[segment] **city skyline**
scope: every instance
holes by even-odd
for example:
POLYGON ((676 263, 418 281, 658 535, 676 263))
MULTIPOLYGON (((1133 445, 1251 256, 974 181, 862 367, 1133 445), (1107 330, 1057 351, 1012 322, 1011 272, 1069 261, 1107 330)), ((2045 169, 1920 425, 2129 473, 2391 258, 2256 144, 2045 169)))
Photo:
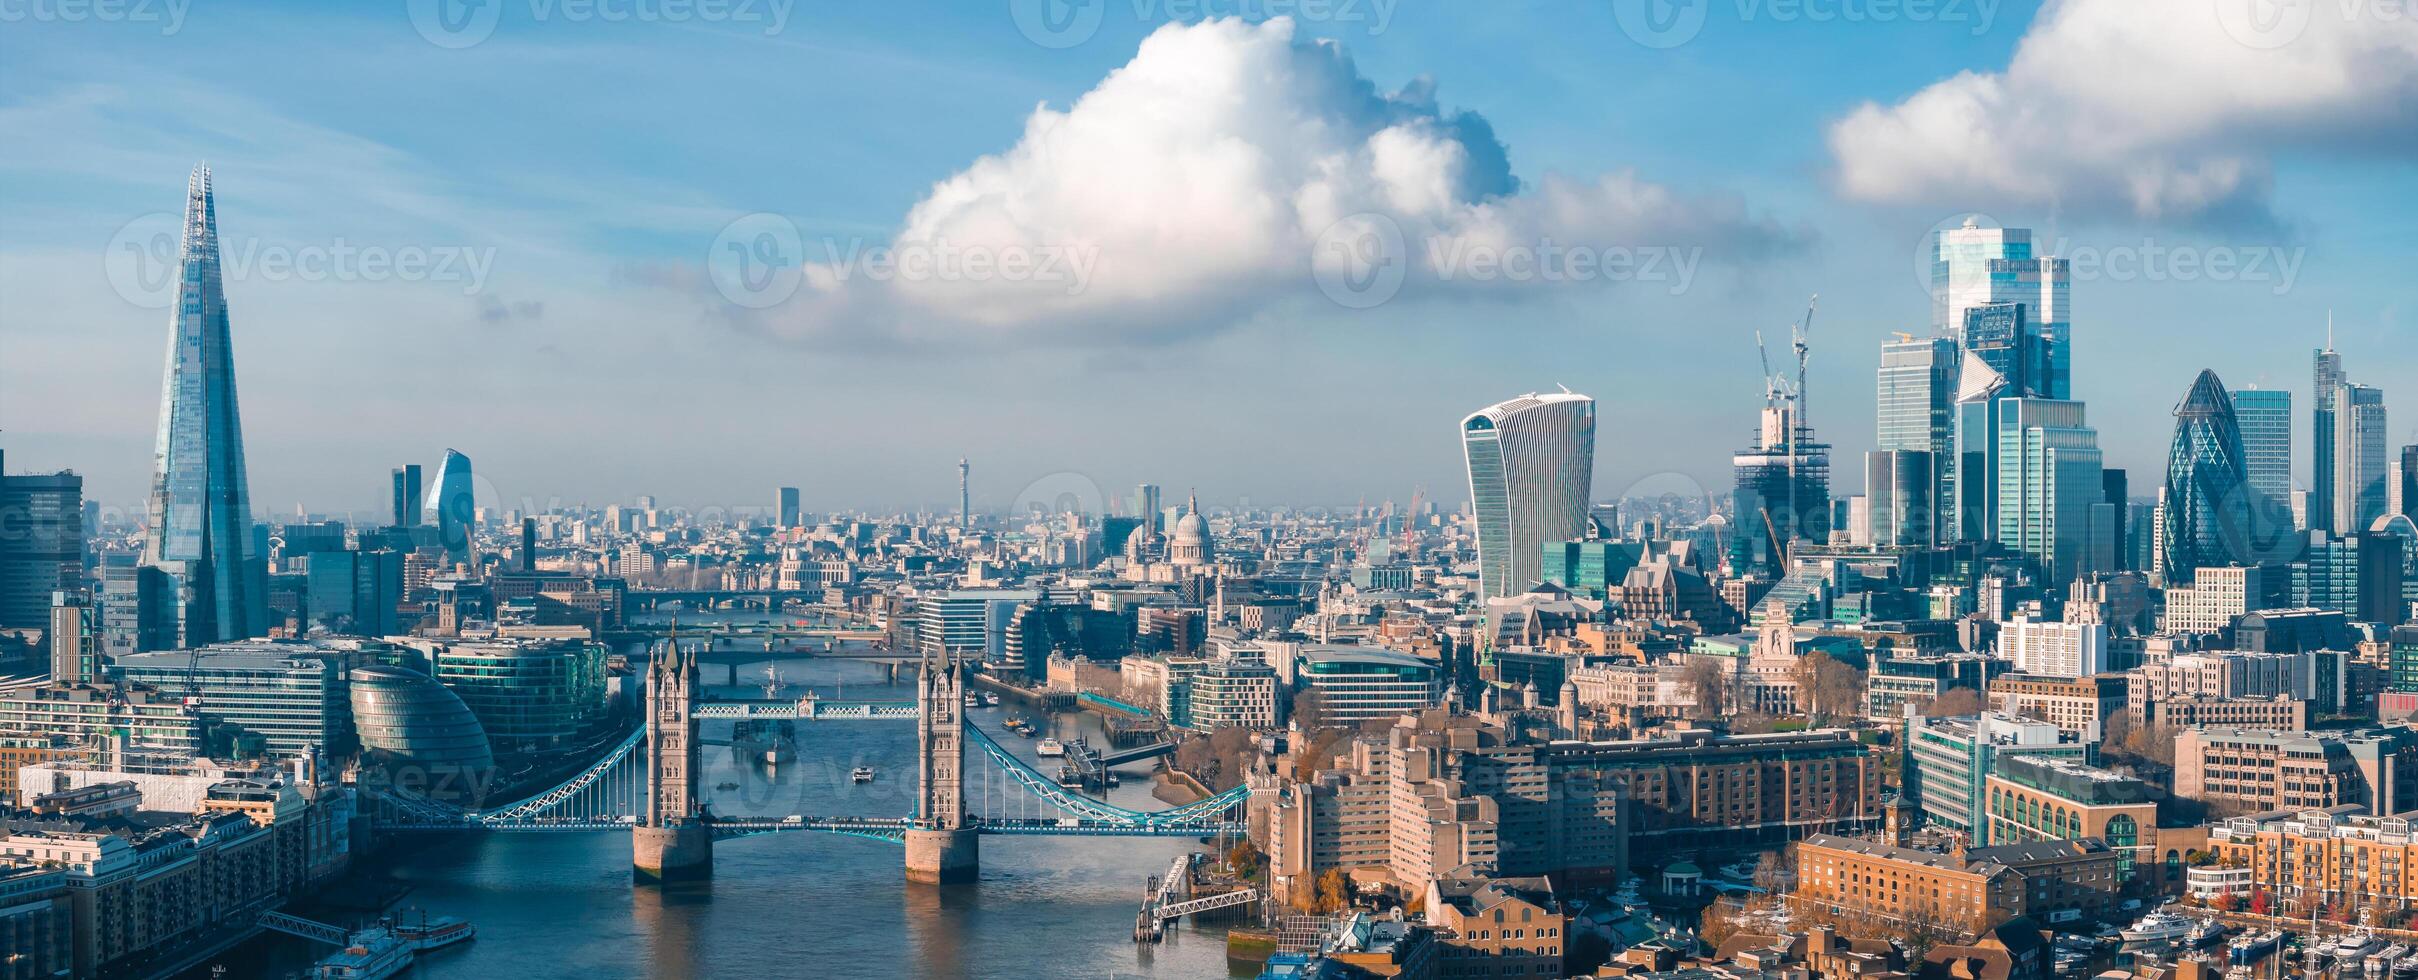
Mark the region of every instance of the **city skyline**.
MULTIPOLYGON (((738 26, 505 21, 460 50, 433 45, 403 17, 311 12, 283 28, 241 32, 199 10, 157 46, 136 25, 36 23, 3 39, 12 93, 0 126, 30 152, 7 163, 0 265, 16 347, 89 372, 0 371, 0 414, 17 466, 83 473, 88 498, 131 508, 142 498, 154 293, 116 245, 148 243, 173 178, 198 159, 217 161, 238 337, 247 361, 246 417, 256 515, 382 510, 384 471, 460 445, 504 499, 604 503, 647 493, 690 507, 761 502, 765 486, 800 485, 806 511, 950 507, 949 460, 971 459, 975 510, 999 510, 1052 474, 1202 487, 1208 500, 1333 505, 1441 494, 1462 480, 1441 425, 1473 406, 1559 383, 1597 394, 1607 419, 1665 419, 1656 425, 1604 426, 1593 483, 1597 500, 1677 482, 1723 495, 1730 448, 1753 426, 1753 332, 1784 327, 1804 293, 1825 295, 1811 386, 1833 393, 1808 419, 1847 461, 1874 447, 1871 373, 1891 332, 1927 333, 1929 236, 1977 211, 2073 263, 2072 398, 2089 403, 2109 466, 2152 473, 2163 459, 2169 396, 2203 366, 2257 387, 2303 391, 2291 363, 2319 341, 2330 308, 2354 375, 2392 394, 2412 374, 2407 277, 2393 272, 2417 225, 2392 205, 2396 164, 2344 149, 2342 123, 2365 90, 2300 94, 2322 126, 2239 136, 2269 108, 2217 88, 2188 122, 2252 163, 2252 175, 2197 206, 2108 201, 2103 147, 2052 163, 2013 153, 2063 199, 2012 181, 1909 181, 1920 196, 1876 192, 1866 137, 1967 68, 2004 83, 2011 99, 2045 99, 2034 64, 2090 35, 2141 41, 2119 7, 2011 7, 1990 25, 1717 23, 1675 50, 1635 44, 1610 13, 1580 15, 1505 79, 1455 67, 1448 40, 1526 26, 1539 12, 1404 11, 1386 28, 1315 20, 1171 25, 1114 17, 1068 51, 1036 46, 1004 12, 919 11, 935 47, 959 59, 933 86, 877 95, 849 85, 868 58, 931 66, 932 51, 835 43, 870 31, 861 14, 799 10, 799 35, 757 36, 738 26), (1370 308, 1330 299, 1307 263, 1288 272, 1224 266, 1215 248, 1197 253, 1170 287, 1190 312, 1144 334, 969 324, 945 339, 821 335, 729 298, 711 279, 717 239, 761 213, 813 245, 891 242, 898 227, 952 227, 935 186, 1029 194, 1072 221, 1081 214, 1017 160, 1044 148, 1018 120, 1043 103, 1053 119, 1114 124, 1128 81, 1180 66, 1281 66, 1299 84, 1234 92, 1251 105, 1345 123, 1369 147, 1375 114, 1419 120, 1466 161, 1424 225, 1392 205, 1376 208, 1416 243, 1471 243, 1470 201, 1503 201, 1513 240, 1704 247, 1693 281, 1582 286, 1413 279, 1370 308), (386 106, 396 94, 338 72, 315 98, 242 66, 284 30, 310 30, 333 50, 411 67, 435 86, 507 84, 513 54, 615 50, 636 35, 664 43, 644 55, 676 80, 664 99, 721 106, 679 68, 721 61, 806 71, 867 140, 796 178, 736 150, 784 144, 782 95, 746 116, 748 140, 707 139, 731 114, 681 122, 654 100, 622 107, 716 152, 641 165, 606 152, 589 180, 541 181, 543 154, 599 149, 509 100, 475 99, 477 126, 526 129, 531 139, 483 162, 453 139, 337 105, 386 106), (1805 77, 1785 41, 1815 30, 1847 51, 1918 46, 1926 53, 1797 91, 1742 99, 1705 68, 1805 77), (426 261, 422 277, 278 274, 276 262, 348 246, 426 261), (1612 229, 1544 225, 1534 202, 1558 193, 1597 204, 1678 201, 1612 229), (928 391, 895 426, 828 426, 811 421, 872 403, 910 367, 928 391), (1363 417, 1350 445, 1267 444, 1257 433, 1300 417, 1363 417), (1596 89, 1630 77, 1687 98, 1584 103, 1533 95, 1556 81, 1596 89), (1107 411, 1202 388, 1206 378, 1233 408, 1177 427, 1188 411, 1107 411), (480 425, 482 413, 582 409, 587 432, 480 425), (1765 139, 1740 142, 1686 125, 1705 111, 1730 112, 1765 139), (2175 331, 2190 331, 2197 363, 2118 373, 2112 365, 2158 363, 2175 331), (904 109, 963 124, 908 138, 881 120, 904 109), (95 73, 114 69, 166 101, 138 106, 95 73), (755 419, 745 436, 698 438, 724 415, 755 419), (238 135, 274 132, 290 149, 270 159, 238 135), (634 468, 609 443, 648 447, 661 464, 634 468), (796 51, 837 46, 848 66, 817 66, 796 51), (168 110, 212 123, 194 131, 150 124, 168 110)), ((1094 279, 1074 308, 1010 290, 1000 303, 1075 325, 1142 310, 1113 277, 1094 279)), ((2253 54, 2200 24, 2153 45, 2223 65, 2253 54)), ((2319 66, 2364 50, 2321 26, 2276 56, 2319 66)), ((965 297, 884 296, 960 311, 965 297)), ((1267 142, 1223 117, 1207 133, 1267 142)), ((1948 140, 1922 161, 1976 148, 1948 140)), ((573 95, 568 116, 604 109, 573 95)), ((1129 261, 1160 246, 1126 241, 1129 261)))

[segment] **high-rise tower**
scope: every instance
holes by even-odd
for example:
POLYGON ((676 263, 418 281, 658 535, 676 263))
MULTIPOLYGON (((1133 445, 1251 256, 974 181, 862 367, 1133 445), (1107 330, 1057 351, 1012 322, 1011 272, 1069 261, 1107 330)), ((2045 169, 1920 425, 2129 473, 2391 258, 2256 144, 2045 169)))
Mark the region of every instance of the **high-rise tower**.
POLYGON ((2330 317, 2327 348, 2312 351, 2312 467, 2306 520, 2311 529, 2334 530, 2336 453, 2335 419, 2339 390, 2345 382, 2341 356, 2333 349, 2330 317))
POLYGON ((466 564, 471 561, 470 549, 476 509, 471 460, 464 453, 448 448, 439 468, 434 493, 427 501, 426 512, 430 524, 436 526, 449 563, 466 564))
POLYGON ((165 570, 174 580, 175 641, 180 645, 198 645, 260 635, 266 620, 266 567, 254 546, 228 318, 223 291, 210 169, 198 166, 190 177, 179 260, 178 287, 167 352, 144 563, 165 570))
POLYGON ((1954 337, 1961 346, 1970 346, 1964 334, 1968 311, 1979 306, 2008 303, 2022 303, 2040 341, 2037 376, 2023 379, 2019 386, 2025 394, 2058 399, 2071 399, 2070 269, 2066 259, 2035 257, 2029 229, 1984 227, 1970 217, 1959 228, 1937 231, 1933 244, 1932 273, 1934 332, 1954 337))
POLYGON ((2242 437, 2229 393, 2212 371, 2203 370, 2175 412, 2177 421, 2168 464, 2159 527, 2162 578, 2167 587, 2192 584, 2199 568, 2234 564, 2244 559, 2255 513, 2243 463, 2242 437))
POLYGON ((2368 385, 2347 383, 2338 387, 2334 410, 2333 530, 2346 537, 2368 530, 2373 522, 2386 513, 2389 458, 2383 390, 2368 385))
POLYGON ((1522 593, 1542 579, 1542 545, 1581 539, 1587 526, 1595 436, 1595 401, 1586 395, 1564 392, 1524 395, 1465 416, 1461 424, 1467 470, 1477 520, 1481 598, 1503 597, 1522 593))
POLYGON ((2248 486, 2259 495, 2259 507, 2287 514, 2290 506, 2292 450, 2291 392, 2283 389, 2246 389, 2232 392, 2232 401, 2243 442, 2245 474, 2248 486))
POLYGON ((960 478, 960 529, 970 527, 970 471, 968 461, 962 456, 958 463, 960 478))

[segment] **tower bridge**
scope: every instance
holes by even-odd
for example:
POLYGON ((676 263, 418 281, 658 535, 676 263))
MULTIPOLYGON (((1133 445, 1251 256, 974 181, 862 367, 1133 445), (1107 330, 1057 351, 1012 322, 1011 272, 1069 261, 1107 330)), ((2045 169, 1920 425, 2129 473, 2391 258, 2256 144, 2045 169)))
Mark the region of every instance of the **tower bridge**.
MULTIPOLYGON (((380 829, 395 832, 626 832, 632 836, 634 876, 640 880, 671 881, 709 876, 716 842, 784 832, 820 832, 902 844, 906 874, 912 881, 951 883, 973 880, 979 869, 979 838, 985 836, 1200 837, 1242 833, 1247 791, 1239 787, 1184 806, 1150 812, 1123 808, 1062 785, 995 741, 964 716, 964 675, 953 661, 923 661, 912 700, 838 700, 810 694, 800 698, 705 699, 698 678, 698 653, 673 639, 648 665, 644 725, 571 778, 536 795, 501 806, 469 809, 389 791, 377 792, 370 810, 380 829), (914 721, 917 727, 917 760, 911 812, 894 816, 791 814, 718 815, 698 794, 702 767, 698 721, 754 719, 841 722, 914 721)), ((1128 755, 1157 754, 1155 747, 1128 755)))

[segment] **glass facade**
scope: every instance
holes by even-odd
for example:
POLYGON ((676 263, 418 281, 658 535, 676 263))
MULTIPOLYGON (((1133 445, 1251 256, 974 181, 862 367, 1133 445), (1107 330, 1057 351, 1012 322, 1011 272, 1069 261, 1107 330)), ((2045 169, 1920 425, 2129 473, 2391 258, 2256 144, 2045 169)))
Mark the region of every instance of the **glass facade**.
POLYGON ((208 647, 198 651, 164 651, 119 658, 113 669, 126 683, 144 686, 188 700, 210 731, 211 751, 240 750, 253 741, 273 755, 299 755, 316 746, 334 757, 351 753, 355 745, 345 673, 351 653, 303 644, 257 642, 208 647))
POLYGON ((2104 500, 2103 464, 2095 430, 2085 424, 2084 406, 2080 402, 2034 398, 2009 398, 1997 402, 1997 463, 1996 541, 2041 560, 2053 586, 2068 582, 2085 573, 2110 569, 2116 561, 2115 507, 2104 500))
POLYGON ((448 449, 439 469, 433 493, 429 496, 426 508, 427 522, 438 528, 440 541, 451 563, 464 564, 469 562, 471 539, 476 513, 476 509, 470 458, 456 450, 448 449))
POLYGON ((2259 495, 2261 508, 2289 507, 2292 487, 2292 399, 2289 390, 2251 389, 2232 392, 2232 401, 2243 445, 2245 477, 2250 488, 2259 495))
POLYGON ((493 768, 493 757, 486 731, 461 698, 427 675, 386 665, 356 668, 349 674, 350 707, 366 761, 389 766, 414 766, 429 770, 476 771, 493 768))
POLYGON ((461 698, 484 727, 498 754, 543 750, 571 743, 603 719, 606 704, 606 652, 602 645, 583 642, 494 642, 448 644, 432 651, 433 671, 439 681, 461 698))
POLYGON ((260 635, 266 620, 266 568, 254 546, 227 310, 224 303, 210 170, 197 167, 189 183, 176 295, 164 376, 145 562, 166 569, 175 579, 178 641, 189 646, 260 635))
POLYGON ((2241 547, 2250 528, 2249 492, 2244 472, 2242 437, 2229 395, 2215 373, 2203 370, 2176 412, 2177 424, 2171 447, 2160 519, 2161 569, 2165 586, 2189 585, 2198 568, 2236 564, 2247 550, 2241 547))
POLYGON ((2027 229, 1982 227, 1970 218, 1960 228, 1940 230, 1934 238, 1932 260, 1933 332, 1954 337, 1961 346, 1971 347, 1963 333, 1969 309, 1990 304, 2020 303, 2026 306, 2041 342, 2039 375, 2026 393, 2062 399, 2071 397, 2070 269, 2066 260, 2034 257, 2031 232, 2027 229))
POLYGON ((1595 439, 1595 401, 1587 396, 1561 392, 1529 395, 1496 404, 1464 418, 1461 428, 1473 504, 1477 518, 1481 597, 1519 595, 1542 580, 1542 548, 1546 543, 1584 539, 1587 526, 1595 439))
POLYGON ((2334 525, 2335 532, 2344 536, 2367 530, 2386 513, 2389 471, 2385 405, 2382 390, 2367 385, 2345 384, 2338 388, 2335 412, 2334 525))
POLYGON ((2340 354, 2329 348, 2312 351, 2312 420, 2313 466, 2310 484, 2310 497, 2306 508, 2307 524, 2312 529, 2335 530, 2334 477, 2336 465, 2336 407, 2340 389, 2345 380, 2340 354))
MULTIPOLYGON (((1876 448, 1883 452, 1924 452, 1930 454, 1933 489, 1927 496, 1936 508, 1949 491, 1953 454, 1954 416, 1959 358, 1954 340, 1942 337, 1922 340, 1904 340, 1883 345, 1877 388, 1878 424, 1876 448)), ((1880 526, 1876 499, 1875 526, 1880 526)), ((1878 493, 1869 483, 1867 494, 1878 493)))

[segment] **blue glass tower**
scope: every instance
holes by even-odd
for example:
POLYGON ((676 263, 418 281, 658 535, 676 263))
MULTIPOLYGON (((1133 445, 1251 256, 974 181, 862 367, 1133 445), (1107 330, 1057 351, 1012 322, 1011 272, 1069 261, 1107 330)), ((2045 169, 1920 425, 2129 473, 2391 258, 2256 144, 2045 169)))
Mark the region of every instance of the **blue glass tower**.
POLYGON ((197 645, 256 636, 264 631, 266 615, 265 565, 254 547, 228 319, 223 292, 210 170, 202 165, 190 177, 179 262, 179 278, 167 352, 144 563, 164 569, 175 581, 176 642, 197 645))
POLYGON ((2167 471, 2162 526, 2162 570, 2167 586, 2191 584, 2198 568, 2235 564, 2244 558, 2253 512, 2241 433, 2229 393, 2214 372, 2203 370, 2174 414, 2177 420, 2167 471))
POLYGON ((458 451, 449 448, 438 470, 434 492, 429 495, 426 507, 428 522, 439 529, 439 539, 450 563, 465 564, 470 560, 471 533, 475 517, 475 501, 470 458, 458 451))

